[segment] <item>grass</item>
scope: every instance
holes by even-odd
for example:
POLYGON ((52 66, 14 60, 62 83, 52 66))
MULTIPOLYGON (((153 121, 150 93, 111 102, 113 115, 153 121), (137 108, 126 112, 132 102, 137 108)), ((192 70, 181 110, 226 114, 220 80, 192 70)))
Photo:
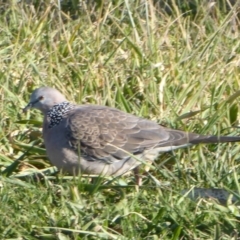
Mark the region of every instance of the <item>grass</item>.
POLYGON ((118 108, 124 111, 156 121, 169 127, 205 134, 239 135, 238 125, 239 113, 238 103, 239 89, 239 35, 235 25, 234 9, 227 13, 220 12, 217 7, 210 9, 202 3, 198 5, 196 15, 184 14, 174 5, 172 15, 168 15, 153 6, 150 1, 143 2, 119 1, 105 3, 94 10, 83 4, 79 18, 72 20, 58 10, 58 4, 46 5, 39 10, 13 2, 0 17, 0 67, 1 97, 0 165, 2 172, 0 179, 0 239, 202 239, 239 239, 239 208, 229 200, 224 206, 211 199, 200 199, 193 201, 180 193, 185 189, 200 188, 220 188, 234 194, 239 200, 240 189, 238 171, 240 155, 240 144, 202 145, 161 155, 150 172, 143 179, 143 185, 138 189, 134 184, 134 178, 132 174, 113 180, 109 179, 55 175, 48 169, 51 165, 47 160, 41 135, 41 114, 35 110, 24 115, 21 110, 28 102, 30 93, 37 87, 46 85, 58 88, 73 102, 99 104, 118 108), (40 171, 47 173, 37 178, 30 174, 40 171))

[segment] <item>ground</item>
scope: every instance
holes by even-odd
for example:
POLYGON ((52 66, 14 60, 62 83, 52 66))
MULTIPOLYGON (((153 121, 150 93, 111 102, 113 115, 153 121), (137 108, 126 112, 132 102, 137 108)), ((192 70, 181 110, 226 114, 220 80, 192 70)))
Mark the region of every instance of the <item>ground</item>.
POLYGON ((74 178, 70 176, 49 174, 33 177, 32 173, 48 170, 51 165, 47 160, 41 135, 42 116, 37 110, 23 114, 22 109, 27 104, 31 91, 40 86, 50 86, 59 89, 70 101, 78 103, 107 105, 160 123, 168 127, 204 134, 227 135, 240 135, 238 128, 239 110, 239 43, 238 20, 233 9, 229 12, 220 11, 217 6, 199 5, 195 13, 184 13, 175 6, 170 16, 152 5, 151 1, 123 1, 119 0, 91 9, 83 5, 77 18, 72 19, 65 13, 60 13, 57 3, 37 9, 32 6, 14 2, 0 15, 0 67, 1 97, 0 165, 2 173, 0 177, 0 239, 163 239, 238 239, 240 213, 237 203, 231 203, 231 198, 223 204, 211 199, 191 199, 182 194, 182 190, 189 190, 194 187, 211 189, 215 188, 224 189, 235 194, 238 201, 240 189, 238 171, 240 155, 240 144, 236 143, 197 146, 161 155, 147 174, 144 175, 142 186, 136 188, 133 174, 114 179, 94 178, 82 176, 74 178))

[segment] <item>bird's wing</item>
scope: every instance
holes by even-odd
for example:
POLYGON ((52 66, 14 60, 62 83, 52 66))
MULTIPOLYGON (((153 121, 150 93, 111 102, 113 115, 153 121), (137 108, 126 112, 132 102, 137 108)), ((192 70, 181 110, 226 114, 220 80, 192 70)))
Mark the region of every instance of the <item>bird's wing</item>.
POLYGON ((132 155, 136 155, 153 148, 159 148, 159 152, 166 151, 183 146, 190 145, 190 138, 193 139, 198 138, 199 135, 195 134, 191 134, 181 131, 165 128, 152 121, 140 118, 113 108, 89 105, 86 106, 78 107, 68 115, 67 122, 67 136, 70 147, 80 154, 84 154, 89 161, 101 160, 107 163, 111 163, 115 161, 124 160, 132 155))

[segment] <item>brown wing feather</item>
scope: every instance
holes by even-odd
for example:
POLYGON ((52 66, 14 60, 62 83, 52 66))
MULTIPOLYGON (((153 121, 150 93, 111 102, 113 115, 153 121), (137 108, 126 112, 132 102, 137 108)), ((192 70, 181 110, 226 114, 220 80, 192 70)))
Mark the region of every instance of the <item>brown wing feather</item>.
POLYGON ((67 121, 67 138, 68 136, 70 146, 77 152, 80 146, 80 151, 89 161, 100 160, 110 163, 116 161, 129 158, 129 154, 139 154, 148 149, 155 148, 159 148, 159 152, 166 151, 183 146, 201 143, 207 143, 235 141, 239 141, 240 137, 228 137, 206 136, 165 128, 152 121, 140 118, 113 108, 91 105, 86 105, 75 109, 69 115, 67 121))
MULTIPOLYGON (((138 154, 144 151, 144 150, 156 147, 162 142, 169 142, 168 145, 172 145, 170 141, 174 141, 174 136, 171 135, 156 123, 154 122, 137 117, 112 108, 90 105, 92 106, 85 106, 74 109, 74 112, 70 113, 68 117, 67 128, 67 133, 70 146, 77 152, 79 147, 81 152, 91 160, 103 160, 107 162, 112 162, 114 161, 128 158, 129 154, 138 154)), ((180 138, 184 137, 179 135, 180 138)))

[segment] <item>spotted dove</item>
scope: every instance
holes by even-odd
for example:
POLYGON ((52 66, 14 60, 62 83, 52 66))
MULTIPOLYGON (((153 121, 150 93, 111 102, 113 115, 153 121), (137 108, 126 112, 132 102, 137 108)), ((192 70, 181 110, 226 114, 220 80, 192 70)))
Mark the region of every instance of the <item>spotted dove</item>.
POLYGON ((121 175, 137 167, 143 162, 151 162, 155 160, 160 152, 164 152, 201 143, 209 143, 232 142, 240 141, 240 136, 220 136, 202 135, 166 128, 152 121, 138 117, 110 107, 94 105, 76 105, 69 102, 66 99, 58 90, 48 87, 41 87, 32 92, 29 104, 23 109, 35 108, 41 111, 44 115, 43 130, 43 136, 47 154, 52 164, 61 170, 74 174, 80 173, 103 175, 121 175))

